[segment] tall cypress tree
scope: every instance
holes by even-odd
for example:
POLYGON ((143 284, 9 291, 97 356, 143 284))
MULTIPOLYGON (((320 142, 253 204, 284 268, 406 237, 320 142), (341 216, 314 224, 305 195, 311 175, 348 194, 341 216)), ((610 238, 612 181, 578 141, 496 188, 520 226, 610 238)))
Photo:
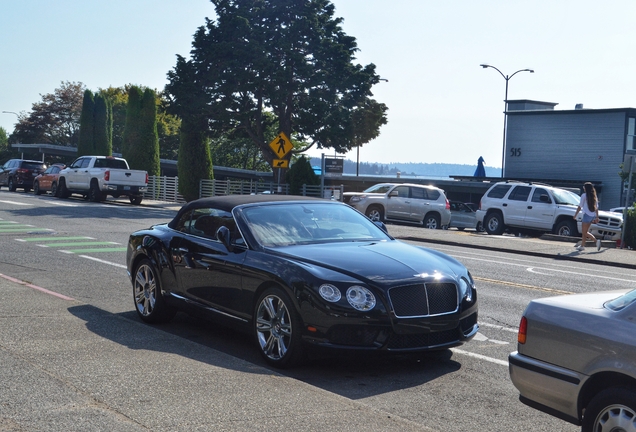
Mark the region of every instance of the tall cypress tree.
POLYGON ((95 94, 94 135, 94 154, 99 155, 108 156, 112 155, 112 108, 108 100, 101 93, 95 94))
POLYGON ((137 86, 131 86, 128 93, 128 101, 127 105, 125 125, 124 129, 122 147, 121 152, 124 158, 128 159, 130 149, 135 147, 140 140, 141 134, 141 103, 143 96, 141 89, 137 86))
POLYGON ((177 164, 178 174, 178 187, 179 191, 186 201, 191 201, 199 197, 199 181, 202 179, 213 179, 213 169, 212 160, 208 143, 204 132, 206 123, 206 120, 197 120, 191 117, 182 118, 179 152, 177 164))
POLYGON ((157 116, 156 95, 153 90, 146 88, 141 101, 141 107, 139 113, 139 140, 131 143, 127 150, 127 159, 131 168, 140 169, 147 171, 149 175, 160 175, 159 141, 157 127, 157 116))
POLYGON ((80 156, 94 154, 94 121, 95 103, 93 93, 87 89, 84 93, 82 109, 80 117, 80 125, 79 140, 77 150, 77 155, 80 156))

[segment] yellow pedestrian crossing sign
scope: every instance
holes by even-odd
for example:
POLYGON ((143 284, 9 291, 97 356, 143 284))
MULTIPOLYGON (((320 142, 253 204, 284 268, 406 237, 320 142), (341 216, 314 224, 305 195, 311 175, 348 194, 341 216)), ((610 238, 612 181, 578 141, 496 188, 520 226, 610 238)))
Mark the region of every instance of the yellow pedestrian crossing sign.
POLYGON ((292 150, 292 146, 291 142, 284 132, 280 132, 276 138, 270 142, 269 146, 274 152, 278 157, 280 160, 288 153, 292 150))

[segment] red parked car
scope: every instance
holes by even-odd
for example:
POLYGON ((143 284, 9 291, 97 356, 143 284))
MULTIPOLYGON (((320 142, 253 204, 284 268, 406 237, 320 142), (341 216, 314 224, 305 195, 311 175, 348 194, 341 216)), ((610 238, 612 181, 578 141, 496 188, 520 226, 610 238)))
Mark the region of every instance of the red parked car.
POLYGON ((33 183, 33 190, 36 195, 40 195, 46 192, 50 191, 52 196, 58 197, 58 180, 60 171, 66 167, 64 164, 56 163, 47 168, 43 173, 38 175, 35 179, 33 183))

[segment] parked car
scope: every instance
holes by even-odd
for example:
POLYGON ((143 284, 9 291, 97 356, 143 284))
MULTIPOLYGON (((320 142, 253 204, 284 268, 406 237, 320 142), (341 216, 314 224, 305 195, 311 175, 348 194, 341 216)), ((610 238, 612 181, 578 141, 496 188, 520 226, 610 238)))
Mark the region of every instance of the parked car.
POLYGON ((350 192, 344 193, 344 202, 350 205, 366 215, 373 221, 391 221, 417 223, 431 229, 440 229, 448 225, 451 217, 450 204, 443 190, 434 186, 411 184, 382 183, 373 186, 362 192, 350 192))
POLYGON ((509 355, 509 369, 511 380, 520 393, 520 400, 527 405, 575 424, 582 425, 582 432, 621 431, 634 431, 636 427, 636 321, 636 290, 617 291, 561 296, 531 301, 526 309, 520 322, 518 350, 509 355))
MULTIPOLYGON (((575 222, 573 217, 580 202, 580 196, 570 191, 539 183, 532 183, 507 181, 497 183, 490 187, 481 199, 479 208, 477 212, 477 220, 482 223, 487 233, 495 235, 502 234, 507 230, 514 231, 522 231, 551 232, 558 235, 578 237, 581 230, 582 213, 575 222)), ((621 214, 599 211, 599 222, 591 225, 590 232, 598 238, 612 240, 616 240, 621 238, 623 219, 621 214)))
POLYGON ((454 201, 450 201, 450 205, 451 217, 449 227, 454 227, 459 230, 463 230, 467 228, 474 229, 478 232, 482 232, 484 231, 482 223, 477 220, 476 213, 476 205, 473 203, 465 203, 454 201))
POLYGON ((127 270, 132 283, 134 306, 140 318, 149 323, 169 321, 178 309, 193 310, 252 333, 255 344, 266 361, 275 367, 289 367, 301 361, 307 347, 338 350, 377 351, 403 353, 442 349, 462 344, 477 333, 477 293, 470 272, 455 259, 436 251, 403 243, 389 236, 383 223, 373 222, 349 206, 337 201, 282 195, 233 195, 199 199, 185 204, 171 222, 135 232, 129 238, 127 253, 127 270))
POLYGON ((34 178, 39 174, 45 171, 47 167, 45 163, 41 161, 18 159, 9 159, 0 169, 0 186, 7 186, 9 190, 13 192, 18 188, 22 188, 25 192, 29 192, 33 186, 34 178))
POLYGON ((58 180, 60 171, 67 166, 63 164, 56 163, 47 168, 44 172, 38 175, 34 180, 33 185, 33 190, 35 195, 40 195, 46 192, 50 191, 53 196, 58 197, 58 180))

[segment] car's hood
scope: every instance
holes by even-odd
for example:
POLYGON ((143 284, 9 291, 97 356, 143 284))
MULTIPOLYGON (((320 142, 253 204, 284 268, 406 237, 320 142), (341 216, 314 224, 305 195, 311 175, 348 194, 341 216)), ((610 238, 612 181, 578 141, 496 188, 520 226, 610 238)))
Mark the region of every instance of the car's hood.
POLYGON ((433 250, 412 246, 396 240, 389 241, 330 243, 306 245, 298 245, 281 248, 276 248, 274 253, 281 253, 296 260, 301 261, 312 266, 328 268, 358 278, 364 278, 376 284, 385 285, 405 284, 408 280, 429 281, 437 279, 456 280, 459 273, 465 272, 464 268, 459 262, 444 254, 433 250))

